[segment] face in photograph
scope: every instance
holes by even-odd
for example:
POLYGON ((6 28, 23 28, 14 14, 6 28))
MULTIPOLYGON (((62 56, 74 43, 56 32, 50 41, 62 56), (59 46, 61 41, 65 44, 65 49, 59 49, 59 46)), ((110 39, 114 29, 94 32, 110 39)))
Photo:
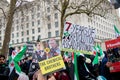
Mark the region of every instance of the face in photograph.
POLYGON ((56 40, 55 39, 51 39, 50 38, 49 43, 50 48, 56 48, 57 46, 56 40))
POLYGON ((37 42, 37 50, 43 50, 44 48, 43 44, 41 43, 43 42, 39 42, 38 44, 37 42))

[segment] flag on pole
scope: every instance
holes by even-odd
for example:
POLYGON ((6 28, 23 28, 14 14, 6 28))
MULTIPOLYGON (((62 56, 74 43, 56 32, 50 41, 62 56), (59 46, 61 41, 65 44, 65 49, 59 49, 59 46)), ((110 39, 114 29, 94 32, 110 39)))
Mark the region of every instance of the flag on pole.
POLYGON ((20 67, 18 63, 20 61, 27 49, 27 46, 25 46, 17 53, 18 52, 15 53, 13 52, 9 59, 9 66, 11 67, 15 67, 15 69, 19 75, 21 72, 22 72, 20 67))
POLYGON ((120 36, 120 32, 114 24, 115 36, 116 38, 120 36))
POLYGON ((64 52, 64 58, 67 63, 69 59, 68 52, 64 52))
POLYGON ((99 63, 98 54, 98 52, 97 52, 93 60, 92 64, 94 67, 94 65, 99 63))
POLYGON ((99 48, 100 56, 104 55, 103 54, 103 51, 101 47, 99 46, 101 45, 97 45, 98 50, 99 48))
POLYGON ((79 80, 78 72, 77 61, 77 55, 78 54, 74 53, 74 64, 73 62, 74 66, 74 80, 79 80))
POLYGON ((97 49, 94 45, 92 51, 94 56, 95 54, 96 56, 97 49))

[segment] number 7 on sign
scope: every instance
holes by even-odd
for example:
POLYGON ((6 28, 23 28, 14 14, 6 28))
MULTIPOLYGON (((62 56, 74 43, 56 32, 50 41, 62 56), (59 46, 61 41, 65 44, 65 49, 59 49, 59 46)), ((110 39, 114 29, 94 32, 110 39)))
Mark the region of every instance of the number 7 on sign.
POLYGON ((67 22, 65 23, 69 25, 68 26, 65 30, 63 38, 64 40, 65 38, 69 39, 70 33, 69 35, 68 31, 71 26, 71 23, 67 22))
POLYGON ((68 26, 65 31, 68 31, 71 26, 71 23, 67 22, 65 23, 69 25, 68 26))

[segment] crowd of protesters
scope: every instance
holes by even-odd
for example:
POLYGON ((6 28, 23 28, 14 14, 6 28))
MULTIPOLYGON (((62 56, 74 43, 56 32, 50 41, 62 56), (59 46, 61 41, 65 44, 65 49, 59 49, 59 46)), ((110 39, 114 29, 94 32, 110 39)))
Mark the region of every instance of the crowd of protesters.
MULTIPOLYGON (((72 61, 72 54, 71 56, 69 52, 69 54, 67 60, 65 58, 63 54, 63 58, 66 68, 57 72, 52 73, 44 75, 42 75, 39 64, 38 63, 39 61, 47 59, 60 54, 60 51, 56 48, 58 47, 51 48, 50 53, 52 54, 47 56, 45 54, 44 56, 44 51, 42 47, 40 46, 43 44, 38 44, 37 47, 37 49, 32 57, 26 57, 20 60, 19 65, 23 73, 24 74, 18 75, 16 72, 15 68, 14 67, 11 73, 10 69, 9 64, 9 61, 6 60, 5 56, 1 55, 0 56, 0 79, 5 80, 75 80, 74 71, 74 65, 72 61)), ((77 56, 77 61, 78 75, 80 80, 100 80, 99 77, 102 77, 101 80, 118 80, 120 79, 117 75, 120 73, 110 73, 109 67, 111 66, 111 60, 110 62, 109 57, 111 57, 111 55, 115 55, 109 50, 103 53, 106 55, 103 57, 101 61, 99 61, 99 64, 93 66, 92 64, 93 58, 94 60, 94 55, 86 55, 80 54, 82 55, 77 56), (116 79, 115 77, 116 77, 118 78, 116 79)), ((120 56, 119 55, 118 51, 115 56, 116 57, 120 56)), ((55 44, 53 42, 55 41, 50 41, 50 44, 55 44)), ((52 45, 51 47, 53 47, 52 45)))

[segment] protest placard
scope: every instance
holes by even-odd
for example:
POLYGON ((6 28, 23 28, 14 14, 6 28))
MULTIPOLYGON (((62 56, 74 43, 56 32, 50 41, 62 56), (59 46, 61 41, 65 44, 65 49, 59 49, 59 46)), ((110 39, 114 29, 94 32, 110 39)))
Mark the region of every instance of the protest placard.
POLYGON ((40 69, 43 75, 54 72, 58 70, 60 70, 64 68, 65 67, 62 56, 60 55, 53 57, 46 60, 45 60, 39 62, 40 69))
POLYGON ((70 48, 72 51, 89 51, 87 52, 92 51, 94 45, 95 33, 95 29, 93 28, 82 26, 70 23, 71 22, 66 22, 64 28, 64 32, 62 41, 62 45, 61 50, 64 51, 68 50, 68 52, 70 48))
POLYGON ((27 47, 26 56, 32 56, 32 55, 34 51, 34 47, 36 43, 32 42, 26 42, 27 47))

